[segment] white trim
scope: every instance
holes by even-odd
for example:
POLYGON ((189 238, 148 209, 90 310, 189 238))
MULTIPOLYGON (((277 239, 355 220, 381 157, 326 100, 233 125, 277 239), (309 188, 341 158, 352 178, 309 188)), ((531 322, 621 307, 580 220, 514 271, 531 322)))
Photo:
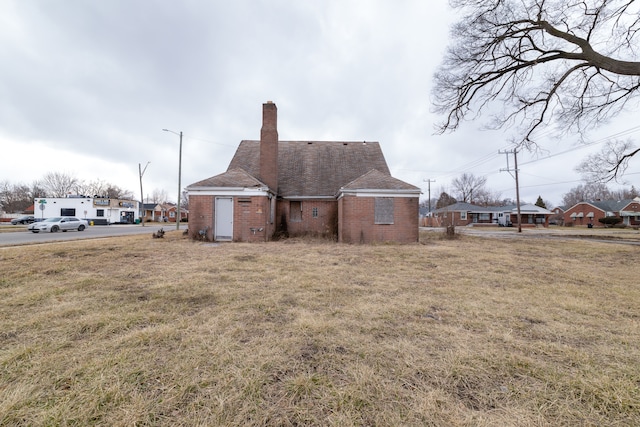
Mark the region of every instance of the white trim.
POLYGON ((242 188, 216 188, 204 189, 190 190, 187 188, 188 196, 222 196, 229 197, 238 196, 242 197, 257 196, 267 196, 271 193, 267 189, 259 188, 261 189, 249 188, 242 188))
POLYGON ((348 190, 340 189, 339 194, 339 198, 345 195, 349 195, 359 197, 396 197, 400 198, 413 197, 417 197, 421 194, 421 190, 362 190, 364 189, 356 190, 348 190))

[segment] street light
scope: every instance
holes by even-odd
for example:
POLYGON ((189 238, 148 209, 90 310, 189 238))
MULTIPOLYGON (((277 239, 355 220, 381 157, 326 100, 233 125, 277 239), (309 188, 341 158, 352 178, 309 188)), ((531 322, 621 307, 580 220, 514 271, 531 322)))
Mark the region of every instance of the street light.
POLYGON ((140 185, 141 199, 140 204, 141 202, 140 209, 140 220, 143 227, 144 225, 144 217, 143 219, 144 213, 144 199, 143 195, 142 178, 150 162, 147 162, 147 163, 144 169, 141 168, 141 164, 139 162, 139 169, 140 185))
POLYGON ((176 228, 178 231, 180 227, 181 215, 180 207, 181 199, 181 168, 182 146, 182 138, 183 134, 182 131, 178 133, 167 129, 161 129, 164 131, 172 133, 177 135, 180 137, 179 152, 179 160, 178 183, 178 190, 177 213, 176 224, 176 228))

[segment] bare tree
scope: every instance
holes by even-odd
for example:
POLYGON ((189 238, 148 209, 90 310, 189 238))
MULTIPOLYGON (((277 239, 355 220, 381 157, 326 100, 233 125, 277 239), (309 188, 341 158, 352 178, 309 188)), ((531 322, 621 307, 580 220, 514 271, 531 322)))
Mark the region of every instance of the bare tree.
POLYGON ((456 178, 452 181, 452 185, 458 194, 458 200, 465 202, 472 203, 474 196, 479 196, 481 192, 486 192, 484 187, 488 178, 484 177, 477 177, 472 174, 463 173, 460 177, 456 178))
POLYGON ((450 0, 451 5, 462 13, 462 18, 452 29, 452 41, 441 65, 435 76, 434 103, 437 111, 447 116, 439 128, 440 132, 456 130, 464 119, 477 117, 482 111, 495 113, 489 126, 496 128, 512 125, 518 126, 519 135, 514 142, 529 149, 536 149, 535 132, 553 123, 559 124, 562 132, 576 132, 580 134, 622 110, 629 101, 638 95, 640 87, 640 65, 638 61, 640 37, 640 2, 632 0, 586 0, 571 2, 560 0, 450 0), (498 109, 491 112, 490 104, 497 105, 498 109))
POLYGON ((181 198, 181 207, 186 210, 190 209, 189 208, 189 199, 188 192, 186 191, 182 191, 181 198))
POLYGON ((80 183, 77 178, 67 173, 55 172, 49 172, 42 178, 41 185, 49 197, 64 197, 68 194, 78 193, 78 187, 80 183))
POLYGON ((596 200, 605 200, 611 197, 611 192, 605 184, 599 183, 590 183, 588 184, 581 184, 571 189, 568 193, 564 194, 562 204, 566 207, 570 207, 580 202, 596 200))
POLYGON ((584 180, 591 182, 604 182, 617 181, 624 173, 631 157, 640 151, 640 149, 636 149, 631 141, 611 140, 600 151, 587 157, 578 166, 576 170, 582 174, 584 180))
POLYGON ((30 187, 30 198, 33 203, 33 199, 38 198, 46 197, 47 195, 46 191, 41 183, 42 182, 35 180, 37 181, 33 181, 30 187))
POLYGON ((91 196, 96 196, 119 199, 133 199, 133 195, 131 191, 125 190, 114 184, 108 183, 102 180, 99 179, 92 181, 87 183, 83 181, 77 185, 79 194, 91 196))
POLYGON ((14 213, 22 212, 34 203, 34 194, 29 186, 22 184, 13 184, 7 180, 0 182, 0 205, 5 212, 14 213))
POLYGON ((155 203, 166 203, 168 200, 168 195, 166 190, 164 190, 154 189, 153 193, 152 194, 152 202, 155 203))

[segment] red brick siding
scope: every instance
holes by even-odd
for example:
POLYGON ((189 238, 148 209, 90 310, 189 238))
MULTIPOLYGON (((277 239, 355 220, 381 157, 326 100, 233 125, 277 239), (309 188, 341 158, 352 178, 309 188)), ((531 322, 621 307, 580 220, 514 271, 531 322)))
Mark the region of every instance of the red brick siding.
MULTIPOLYGON (((233 197, 233 217, 233 241, 257 242, 270 240, 274 231, 274 224, 269 224, 270 214, 270 200, 265 196, 255 196, 251 197, 233 197), (262 231, 251 232, 251 228, 262 228, 262 231)), ((207 240, 213 240, 214 233, 215 203, 216 196, 191 195, 189 199, 190 214, 188 230, 191 238, 199 238, 199 231, 208 227, 207 240)))
POLYGON ((309 234, 327 237, 335 237, 337 234, 337 201, 331 200, 306 200, 300 201, 302 210, 301 215, 301 221, 291 221, 290 208, 290 200, 278 200, 276 221, 278 225, 278 231, 286 231, 289 236, 305 235, 309 234), (313 208, 317 208, 318 216, 313 218, 313 208))
POLYGON ((413 243, 418 241, 418 198, 412 197, 408 198, 400 197, 393 198, 394 202, 394 224, 375 224, 375 197, 367 197, 345 196, 339 200, 339 241, 346 243, 366 243, 386 242, 413 243))
POLYGON ((214 196, 202 195, 189 195, 189 207, 190 215, 188 227, 190 238, 199 238, 198 231, 204 229, 208 226, 207 240, 213 240, 214 196))
POLYGON ((265 196, 255 196, 251 197, 234 197, 234 210, 233 215, 234 219, 233 228, 233 240, 240 242, 262 242, 270 240, 273 233, 273 225, 269 224, 270 214, 270 200, 265 196), (262 227, 262 231, 258 230, 262 227))
POLYGON ((601 227, 604 225, 597 220, 600 218, 604 218, 606 213, 603 211, 591 205, 583 204, 579 204, 565 211, 563 218, 564 218, 564 225, 571 226, 586 226, 591 223, 595 227, 601 227), (577 215, 581 213, 583 214, 583 218, 576 217, 575 219, 570 216, 574 213, 577 215), (589 212, 594 212, 594 218, 587 218, 586 216, 589 212))
POLYGON ((277 106, 273 103, 265 103, 263 106, 263 121, 261 130, 260 153, 260 179, 266 184, 275 192, 277 189, 278 184, 277 180, 278 176, 278 146, 277 117, 277 106))
POLYGON ((472 223, 472 218, 471 214, 467 213, 467 217, 463 220, 461 216, 463 212, 455 211, 451 211, 444 213, 439 213, 437 216, 439 226, 443 226, 442 227, 450 225, 459 226, 465 226, 472 223))

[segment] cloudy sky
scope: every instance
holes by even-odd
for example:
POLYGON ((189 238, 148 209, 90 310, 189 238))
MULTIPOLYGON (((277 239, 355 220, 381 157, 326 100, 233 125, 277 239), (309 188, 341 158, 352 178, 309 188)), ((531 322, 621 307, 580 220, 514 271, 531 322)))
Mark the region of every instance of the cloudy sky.
MULTIPOLYGON (((278 131, 281 140, 380 141, 393 176, 423 188, 425 200, 430 179, 432 193, 451 189, 451 181, 465 172, 487 177, 487 188, 515 199, 515 181, 506 171, 506 156, 497 152, 508 148, 513 130, 483 131, 481 122, 467 122, 455 134, 434 135, 434 125, 440 118, 431 112, 432 77, 446 47, 454 16, 445 1, 403 0, 333 0, 311 1, 287 0, 125 0, 91 1, 1 0, 0 10, 0 181, 30 184, 48 172, 64 172, 86 181, 101 180, 121 186, 139 197, 138 165, 150 162, 142 180, 146 195, 164 189, 175 202, 178 191, 179 136, 162 130, 183 131, 182 187, 225 171, 240 139, 259 139, 262 103, 271 100, 278 105, 278 131)), ((544 153, 519 153, 521 199, 534 203, 538 195, 555 205, 560 203, 564 193, 582 182, 574 167, 588 154, 599 149, 608 136, 620 134, 637 139, 640 133, 632 111, 590 134, 591 145, 585 148, 569 137, 540 140, 544 153)), ((640 158, 630 167, 627 180, 640 188, 640 158)))

